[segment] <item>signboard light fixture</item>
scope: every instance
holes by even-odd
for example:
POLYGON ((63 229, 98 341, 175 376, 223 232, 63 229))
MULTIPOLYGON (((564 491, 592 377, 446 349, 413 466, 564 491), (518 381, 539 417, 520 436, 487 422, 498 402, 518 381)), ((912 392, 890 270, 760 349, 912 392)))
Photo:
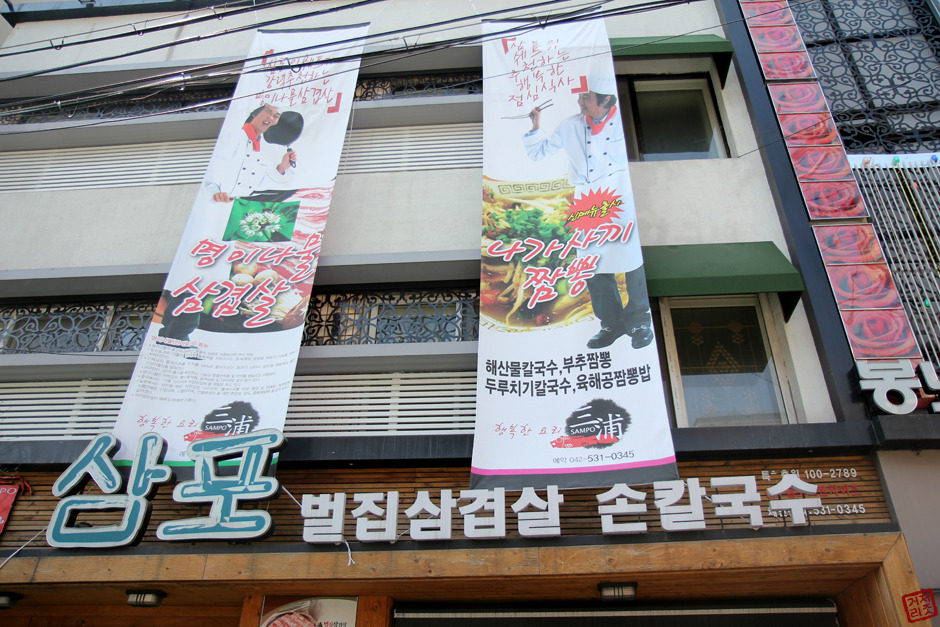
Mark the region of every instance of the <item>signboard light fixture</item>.
POLYGON ((637 591, 637 583, 617 583, 603 582, 598 584, 598 589, 602 600, 607 601, 631 601, 636 599, 637 591))
POLYGON ((12 609, 16 605, 17 601, 21 599, 22 595, 16 593, 8 592, 0 592, 0 609, 12 609))
POLYGON ((127 590, 128 599, 127 602, 129 606, 136 607, 158 607, 162 604, 162 600, 168 595, 164 592, 159 590, 127 590))

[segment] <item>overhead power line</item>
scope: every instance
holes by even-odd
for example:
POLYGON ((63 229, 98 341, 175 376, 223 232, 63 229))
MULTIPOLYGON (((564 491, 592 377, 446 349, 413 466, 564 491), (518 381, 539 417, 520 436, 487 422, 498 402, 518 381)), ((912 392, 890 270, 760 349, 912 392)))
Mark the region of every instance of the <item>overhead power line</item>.
MULTIPOLYGON (((16 102, 5 103, 7 107, 17 107, 0 112, 0 117, 36 112, 52 108, 61 110, 99 100, 116 98, 141 89, 157 89, 154 93, 171 88, 183 89, 193 83, 219 83, 244 73, 243 69, 225 72, 225 68, 249 63, 259 58, 248 58, 180 69, 175 71, 51 96, 43 96, 16 102), (213 70, 223 70, 213 74, 207 73, 213 70)), ((437 23, 405 28, 332 43, 289 51, 283 54, 305 53, 324 47, 335 48, 337 44, 362 42, 387 37, 388 41, 405 40, 405 34, 418 32, 416 37, 443 32, 458 23, 470 20, 482 20, 517 11, 530 11, 558 4, 570 3, 572 0, 546 0, 541 2, 442 21, 437 23)), ((607 10, 594 17, 616 16, 642 12, 695 2, 700 0, 661 1, 607 10)), ((406 41, 405 47, 361 54, 362 58, 387 56, 404 51, 406 56, 433 51, 423 46, 408 46, 406 41)), ((472 37, 445 40, 430 44, 440 49, 482 40, 472 37)), ((219 99, 155 114, 174 113, 226 101, 228 99, 219 99)), ((385 0, 363 0, 359 2, 334 8, 327 11, 342 10, 385 0)), ((35 75, 39 72, 0 78, 0 83, 35 75)), ((115 59, 110 57, 73 64, 69 68, 115 59)), ((724 26, 720 23, 684 33, 690 34, 724 26)), ((600 7, 614 0, 602 0, 584 6, 600 7)), ((118 56, 122 57, 148 51, 153 48, 148 48, 118 56)), ((202 38, 237 32, 233 30, 210 34, 202 38)), ((542 26, 548 18, 530 17, 542 26)), ((790 4, 807 2, 813 0, 793 0, 790 4)), ((62 68, 51 68, 40 72, 53 72, 62 68)), ((256 24, 242 29, 257 29, 260 25, 256 24)), ((165 48, 181 42, 163 43, 165 48)), ((378 62, 365 67, 373 67, 382 63, 378 62)), ((304 16, 294 16, 289 19, 298 19, 304 16)), ((674 36, 666 36, 664 42, 674 36)), ((383 62, 389 62, 399 59, 389 59, 383 62)), ((291 0, 271 0, 281 2, 291 0)), ((131 117, 122 119, 138 119, 131 117)))
MULTIPOLYGON (((518 34, 556 24, 575 22, 647 12, 700 1, 696 0, 655 0, 643 4, 586 13, 583 9, 548 18, 531 19, 527 22, 494 34, 493 39, 510 34, 518 34)), ((488 40, 482 35, 472 35, 465 37, 419 45, 406 46, 393 50, 387 50, 335 58, 325 62, 336 63, 358 58, 366 60, 377 57, 388 57, 370 64, 363 64, 362 67, 371 67, 455 46, 488 40), (396 53, 403 53, 397 57, 392 57, 396 53)), ((171 113, 178 113, 210 105, 234 101, 235 97, 224 97, 165 111, 109 120, 92 121, 86 124, 68 125, 69 129, 83 128, 105 124, 148 118, 171 113)), ((620 47, 617 51, 634 48, 653 43, 657 43, 722 26, 720 23, 642 43, 620 47)), ((247 70, 240 69, 227 75, 217 74, 214 78, 221 79, 242 74, 247 70)), ((323 60, 314 62, 297 61, 295 67, 313 64, 323 64, 323 60)), ((62 102, 55 103, 34 109, 62 108, 62 102)), ((20 133, 44 132, 57 129, 28 129, 20 133)), ((98 97, 114 97, 127 92, 119 92, 98 97)), ((309 51, 307 47, 281 54, 309 51)), ((231 66, 231 62, 202 67, 231 66)), ((164 76, 179 78, 182 74, 175 72, 164 76)), ((6 113, 6 115, 22 113, 22 109, 6 113)), ((260 92, 240 97, 252 97, 267 92, 260 92)), ((253 57, 245 61, 257 61, 262 57, 253 57)), ((562 0, 554 0, 543 4, 554 4, 562 0)), ((490 14, 483 14, 473 17, 484 18, 490 14)), ((340 43, 354 42, 355 38, 340 43)), ((506 10, 490 13, 502 13, 506 10)))
POLYGON ((238 2, 236 8, 219 13, 217 9, 225 9, 236 3, 218 5, 165 17, 145 20, 122 25, 78 33, 15 45, 5 48, 8 52, 0 52, 0 59, 26 54, 66 48, 149 34, 211 20, 218 20, 222 18, 299 2, 303 0, 266 0, 268 1, 246 6, 238 2), (118 29, 130 29, 128 31, 104 36, 90 37, 96 33, 115 30, 118 29), (181 15, 190 15, 207 12, 207 14, 183 19, 175 19, 181 15), (14 49, 35 46, 24 51, 14 49), (153 22, 159 22, 159 24, 150 26, 153 22), (84 35, 86 39, 77 39, 84 35))
POLYGON ((384 1, 386 0, 360 0, 350 4, 269 20, 261 23, 246 25, 231 29, 195 36, 154 45, 86 61, 82 61, 33 71, 11 76, 0 78, 0 83, 14 81, 78 68, 99 63, 106 62, 146 53, 153 52, 186 44, 199 42, 231 34, 275 25, 300 19, 315 17, 357 8, 384 1))
MULTIPOLYGON (((558 16, 529 19, 526 23, 497 33, 494 38, 527 32, 556 24, 575 22, 647 12, 700 1, 696 0, 655 0, 639 5, 587 12, 582 8, 558 16)), ((389 57, 361 67, 372 67, 455 46, 482 42, 488 39, 482 35, 473 35, 465 37, 373 52, 334 58, 326 61, 297 61, 293 67, 301 67, 305 65, 340 62, 358 58, 362 60, 389 57), (403 53, 397 57, 391 56, 397 53, 403 53)), ((75 129, 147 118, 174 113, 179 113, 210 105, 234 101, 235 97, 226 97, 206 101, 170 110, 116 119, 93 121, 86 124, 70 125, 66 128, 75 129)), ((739 19, 700 28, 642 43, 617 48, 614 52, 631 49, 665 41, 743 21, 739 19)), ((170 80, 201 69, 215 69, 245 62, 258 61, 262 57, 253 57, 242 61, 213 64, 143 79, 151 82, 156 78, 170 80)), ((509 9, 449 20, 429 26, 437 27, 441 25, 474 18, 484 20, 492 15, 515 11, 521 8, 509 9)), ((403 30, 415 31, 418 27, 331 43, 329 47, 392 34, 400 35, 403 30)), ((241 69, 227 73, 220 73, 206 76, 218 80, 224 80, 248 72, 264 70, 248 70, 241 69)), ((57 100, 50 104, 34 107, 28 111, 38 111, 52 107, 62 109, 62 102, 57 100)), ((530 4, 525 8, 538 8, 569 0, 549 0, 542 3, 530 4)), ((95 98, 111 98, 126 94, 125 90, 106 94, 96 94, 95 98)), ((33 129, 11 133, 15 134, 54 131, 58 128, 45 129, 33 129)), ((290 50, 281 54, 295 54, 299 52, 308 52, 321 46, 290 50)), ((21 114, 27 110, 17 109, 0 115, 21 114)), ((120 87, 136 81, 122 82, 108 87, 120 87)), ((266 92, 260 92, 240 97, 252 97, 266 92)), ((746 154, 761 150, 763 146, 746 154)), ((459 83, 448 87, 460 87, 459 83)), ((598 7, 593 2, 590 7, 598 7)), ((767 12, 772 12, 779 9, 771 9, 767 12)), ((800 2, 811 0, 794 0, 800 2)))
MULTIPOLYGON (((88 96, 107 98, 121 95, 131 89, 166 87, 169 82, 176 86, 197 80, 229 78, 239 75, 242 65, 258 60, 262 57, 248 58, 196 66, 97 87, 49 96, 38 97, 7 104, 22 107, 37 103, 47 103, 47 107, 71 106, 73 102, 67 99, 88 96), (217 70, 223 70, 239 65, 239 71, 211 75, 207 73, 217 70)), ((571 0, 545 0, 537 3, 475 15, 465 16, 419 26, 403 28, 325 44, 294 49, 281 53, 286 55, 305 54, 324 48, 335 49, 339 46, 354 45, 384 38, 388 41, 397 41, 405 36, 417 32, 419 36, 436 34, 462 22, 487 19, 525 10, 537 10, 564 3, 570 4, 571 0)), ((0 83, 61 70, 59 67, 0 79, 0 83)), ((123 54, 103 59, 97 59, 70 65, 68 69, 84 65, 88 65, 127 56, 123 54)), ((401 50, 412 51, 416 46, 406 47, 365 54, 375 56, 393 54, 401 50)), ((457 39, 436 42, 445 46, 456 45, 457 39)), ((600 3, 594 2, 584 6, 596 7, 613 1, 604 0, 600 3)), ((245 27, 239 30, 254 30, 269 23, 245 27)), ((160 45, 166 47, 177 45, 178 41, 160 45)), ((369 3, 382 0, 365 0, 369 3)), ((142 51, 152 51, 151 47, 142 51)), ((0 116, 13 114, 9 112, 0 116)), ((296 16, 290 19, 300 19, 296 16)))
MULTIPOLYGON (((540 29, 551 25, 598 19, 652 11, 700 1, 702 0, 655 0, 643 4, 612 10, 587 12, 580 10, 554 17, 532 20, 495 34, 491 38, 497 38, 510 34, 518 34, 540 29)), ((397 50, 389 50, 331 59, 331 63, 358 58, 387 57, 397 52, 404 52, 400 57, 387 58, 361 67, 371 67, 430 52, 462 44, 488 41, 482 34, 440 42, 435 42, 418 46, 406 46, 397 50)), ((178 113, 210 105, 234 101, 234 96, 210 100, 170 110, 115 119, 94 121, 85 124, 69 125, 69 129, 85 128, 105 124, 142 119, 173 113, 178 113)), ((725 24, 721 23, 641 43, 617 48, 614 52, 645 46, 720 27, 725 24)), ((58 130, 57 129, 33 129, 19 132, 24 133, 44 132, 58 130)), ((307 62, 298 61, 296 67, 318 63, 325 61, 307 62)), ((242 96, 240 98, 253 97, 267 92, 263 91, 242 96)), ((180 73, 174 73, 167 76, 178 77, 180 73)), ((239 70, 233 74, 241 74, 244 70, 239 70)), ((452 88, 461 86, 457 84, 448 86, 452 88)), ((260 56, 248 60, 260 60, 260 56)), ((10 113, 22 113, 21 109, 10 113)), ((61 107, 61 103, 56 102, 55 106, 61 107)), ((740 20, 734 20, 726 23, 733 23, 740 20)))

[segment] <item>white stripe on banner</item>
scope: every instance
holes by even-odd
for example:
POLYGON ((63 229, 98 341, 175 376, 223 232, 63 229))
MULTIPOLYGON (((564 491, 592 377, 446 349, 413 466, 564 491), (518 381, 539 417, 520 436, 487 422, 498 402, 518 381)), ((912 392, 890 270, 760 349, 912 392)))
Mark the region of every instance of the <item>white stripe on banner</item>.
POLYGON ((132 460, 140 434, 155 430, 167 440, 166 464, 192 465, 185 452, 189 443, 204 438, 283 428, 307 308, 356 83, 361 45, 339 45, 332 42, 358 39, 368 32, 365 25, 341 29, 258 32, 236 90, 142 349, 113 432, 122 445, 114 460, 119 464, 132 460), (354 60, 331 62, 347 56, 354 60))
POLYGON ((647 294, 614 71, 604 23, 599 19, 502 35, 511 25, 490 22, 484 47, 484 121, 483 255, 477 415, 472 466, 472 486, 487 488, 601 487, 621 483, 637 484, 678 478, 647 294))

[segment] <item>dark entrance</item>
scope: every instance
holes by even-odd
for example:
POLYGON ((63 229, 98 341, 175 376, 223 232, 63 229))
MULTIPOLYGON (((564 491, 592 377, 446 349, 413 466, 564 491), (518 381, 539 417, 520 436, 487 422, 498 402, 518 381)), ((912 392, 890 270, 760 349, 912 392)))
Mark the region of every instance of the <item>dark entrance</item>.
POLYGON ((758 605, 718 606, 635 606, 613 609, 509 609, 479 610, 402 608, 395 611, 394 627, 692 627, 822 627, 838 627, 835 603, 824 601, 802 605, 771 603, 758 605))

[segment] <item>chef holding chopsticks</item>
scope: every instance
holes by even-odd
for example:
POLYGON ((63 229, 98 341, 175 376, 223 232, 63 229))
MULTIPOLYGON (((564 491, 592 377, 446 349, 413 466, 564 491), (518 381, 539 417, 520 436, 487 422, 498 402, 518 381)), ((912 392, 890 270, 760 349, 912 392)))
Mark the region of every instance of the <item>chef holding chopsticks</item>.
MULTIPOLYGON (((601 190, 609 189, 621 196, 620 214, 612 221, 623 226, 635 221, 635 206, 631 194, 627 154, 621 118, 618 112, 616 81, 611 69, 602 68, 587 77, 587 90, 578 94, 579 113, 562 120, 553 133, 548 134, 541 127, 542 111, 550 106, 550 102, 534 107, 528 116, 532 122, 532 129, 522 138, 529 159, 538 161, 550 157, 562 149, 568 155, 568 182, 575 187, 577 197, 601 190)), ((627 242, 608 242, 602 245, 592 244, 579 250, 578 256, 599 255, 595 276, 586 280, 594 312, 601 322, 601 330, 587 341, 588 348, 601 348, 611 345, 621 336, 630 335, 632 347, 636 349, 648 346, 654 338, 649 310, 649 301, 638 237, 631 236, 627 242), (629 302, 623 307, 616 273, 625 273, 629 302)))

